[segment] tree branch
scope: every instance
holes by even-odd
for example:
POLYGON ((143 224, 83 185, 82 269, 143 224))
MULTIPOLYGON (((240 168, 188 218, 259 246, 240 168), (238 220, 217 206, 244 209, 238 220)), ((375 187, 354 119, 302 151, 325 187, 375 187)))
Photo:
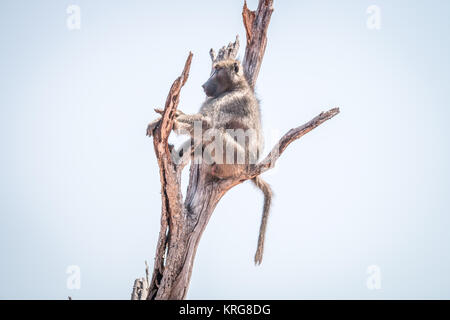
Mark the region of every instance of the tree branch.
POLYGON ((244 2, 243 13, 242 12, 247 38, 247 44, 243 62, 244 68, 244 73, 248 82, 253 89, 257 79, 264 55, 267 44, 267 32, 273 10, 273 0, 260 0, 256 11, 250 11, 247 7, 246 1, 244 2))
POLYGON ((228 44, 228 46, 224 46, 220 49, 218 53, 216 54, 213 48, 210 49, 210 55, 212 63, 212 67, 214 67, 214 64, 220 61, 232 59, 235 59, 238 53, 239 48, 240 46, 239 37, 240 36, 236 35, 235 41, 228 44))
MULTIPOLYGON (((239 177, 222 180, 211 179, 208 173, 208 164, 191 161, 188 189, 183 203, 181 188, 181 171, 191 158, 189 154, 183 155, 181 163, 175 164, 171 155, 168 138, 173 128, 174 120, 179 102, 181 89, 187 80, 192 59, 192 53, 190 53, 185 64, 182 74, 174 82, 167 97, 164 110, 155 110, 163 115, 153 134, 154 148, 158 163, 160 174, 162 207, 161 212, 161 226, 156 251, 152 278, 149 283, 148 276, 136 280, 133 288, 132 299, 185 299, 193 268, 196 251, 201 237, 218 202, 229 189, 272 168, 279 157, 289 144, 339 113, 339 109, 335 108, 321 114, 302 126, 289 131, 272 150, 267 157, 248 172, 239 177)), ((250 11, 245 2, 242 12, 247 41, 243 65, 245 75, 250 85, 254 87, 261 65, 267 43, 267 31, 273 9, 273 0, 260 0, 256 11, 250 11)), ((229 59, 235 59, 239 48, 239 40, 237 36, 235 42, 221 48, 217 54, 211 49, 210 54, 213 65, 219 61, 229 59)))
POLYGON ((165 270, 165 259, 167 247, 171 245, 176 240, 180 233, 180 226, 184 225, 182 214, 183 210, 181 188, 180 180, 181 176, 177 174, 176 166, 173 162, 168 144, 168 138, 172 130, 176 111, 180 98, 180 92, 188 78, 193 55, 190 52, 181 75, 176 79, 172 85, 167 98, 162 116, 160 125, 155 129, 154 136, 154 148, 160 171, 162 209, 161 220, 161 226, 156 251, 153 275, 149 285, 150 287, 148 297, 154 297, 160 286, 165 270))

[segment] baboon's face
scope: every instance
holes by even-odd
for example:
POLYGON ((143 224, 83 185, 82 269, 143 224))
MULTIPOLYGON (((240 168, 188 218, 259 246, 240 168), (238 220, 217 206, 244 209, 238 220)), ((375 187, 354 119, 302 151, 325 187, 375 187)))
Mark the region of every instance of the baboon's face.
POLYGON ((241 80, 242 75, 241 64, 237 61, 225 61, 215 64, 213 72, 209 79, 202 86, 204 90, 206 95, 210 97, 217 97, 223 93, 232 90, 235 85, 241 80))

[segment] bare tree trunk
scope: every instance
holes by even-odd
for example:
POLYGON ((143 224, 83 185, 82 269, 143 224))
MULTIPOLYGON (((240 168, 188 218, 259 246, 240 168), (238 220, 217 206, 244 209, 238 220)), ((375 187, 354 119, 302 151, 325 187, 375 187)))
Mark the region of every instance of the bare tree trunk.
MULTIPOLYGON (((187 293, 192 272, 196 252, 200 239, 217 204, 225 193, 233 187, 247 180, 255 177, 274 166, 275 162, 288 145, 292 142, 339 113, 339 109, 335 108, 323 113, 304 125, 289 131, 272 150, 270 154, 250 171, 237 178, 213 181, 207 177, 206 164, 191 163, 189 183, 184 203, 181 191, 181 172, 189 160, 189 155, 185 156, 181 164, 175 164, 172 159, 168 142, 168 138, 173 126, 174 118, 180 97, 180 90, 187 80, 192 59, 190 52, 181 76, 173 83, 166 101, 161 123, 154 133, 154 147, 160 171, 162 208, 161 221, 161 227, 155 257, 152 280, 142 278, 136 280, 133 289, 132 300, 150 299, 184 299, 187 293)), ((267 31, 273 9, 273 0, 260 0, 256 11, 250 11, 245 2, 242 14, 247 36, 247 44, 243 64, 246 77, 249 83, 254 87, 261 65, 267 42, 267 31)), ((239 47, 239 38, 234 42, 219 50, 217 55, 212 49, 210 53, 213 63, 222 60, 236 57, 239 47)))

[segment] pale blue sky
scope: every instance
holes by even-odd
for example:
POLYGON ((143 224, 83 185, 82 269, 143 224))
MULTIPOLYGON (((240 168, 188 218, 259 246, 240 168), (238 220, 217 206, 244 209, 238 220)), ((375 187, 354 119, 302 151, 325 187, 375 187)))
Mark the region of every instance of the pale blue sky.
MULTIPOLYGON (((290 146, 273 171, 264 176, 275 192, 262 267, 252 265, 262 206, 262 195, 248 182, 235 188, 221 200, 204 234, 198 250, 188 298, 345 299, 450 298, 450 197, 449 85, 450 81, 450 1, 348 1, 277 1, 268 35, 268 46, 257 85, 261 106, 266 140, 269 148, 284 132, 307 121, 325 109, 340 106, 341 114, 290 146), (366 8, 373 3, 381 8, 382 26, 378 32, 366 28, 366 8), (368 290, 366 269, 371 265, 381 267, 381 290, 368 290)), ((145 137, 146 124, 155 117, 153 107, 162 107, 170 86, 181 71, 189 50, 195 53, 189 80, 182 92, 180 108, 185 112, 196 112, 204 97, 200 86, 209 75, 209 51, 233 40, 236 34, 245 39, 241 18, 242 1, 115 1, 97 0, 45 1, 3 0, 0 5, 0 207, 0 299, 64 299, 69 295, 76 299, 129 299, 134 278, 144 275, 144 259, 152 263, 160 220, 160 192, 159 177, 151 140, 145 137), (81 30, 69 31, 66 26, 66 7, 72 4, 81 6, 81 30), (70 264, 81 267, 81 290, 67 290, 65 270, 70 264)), ((251 0, 248 7, 255 8, 257 0, 251 0)))

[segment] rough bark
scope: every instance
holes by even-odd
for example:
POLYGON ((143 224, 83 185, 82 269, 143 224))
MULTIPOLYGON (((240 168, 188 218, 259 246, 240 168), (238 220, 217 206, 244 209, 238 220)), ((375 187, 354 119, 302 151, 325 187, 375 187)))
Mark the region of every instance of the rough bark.
MULTIPOLYGON (((189 155, 179 164, 175 164, 172 159, 168 142, 168 138, 173 126, 175 113, 179 102, 181 89, 187 80, 192 59, 190 52, 181 76, 177 78, 170 89, 162 116, 161 124, 156 129, 154 133, 154 147, 160 171, 162 211, 161 216, 161 226, 155 256, 152 278, 149 282, 147 278, 136 279, 133 289, 132 299, 185 299, 187 292, 192 272, 196 252, 200 239, 217 204, 225 193, 233 187, 266 171, 273 167, 276 161, 289 144, 334 116, 340 112, 337 108, 322 113, 307 123, 290 131, 280 139, 279 143, 273 148, 269 155, 251 170, 237 178, 212 181, 207 176, 206 164, 191 163, 188 189, 184 202, 181 190, 181 171, 189 160, 189 155)), ((247 36, 246 48, 243 64, 245 75, 250 84, 255 86, 267 43, 267 31, 273 9, 273 0, 260 0, 256 11, 250 11, 245 2, 243 10, 243 18, 247 36)), ((212 63, 225 59, 236 57, 239 47, 239 38, 235 42, 221 48, 217 54, 211 48, 210 52, 212 63)))

